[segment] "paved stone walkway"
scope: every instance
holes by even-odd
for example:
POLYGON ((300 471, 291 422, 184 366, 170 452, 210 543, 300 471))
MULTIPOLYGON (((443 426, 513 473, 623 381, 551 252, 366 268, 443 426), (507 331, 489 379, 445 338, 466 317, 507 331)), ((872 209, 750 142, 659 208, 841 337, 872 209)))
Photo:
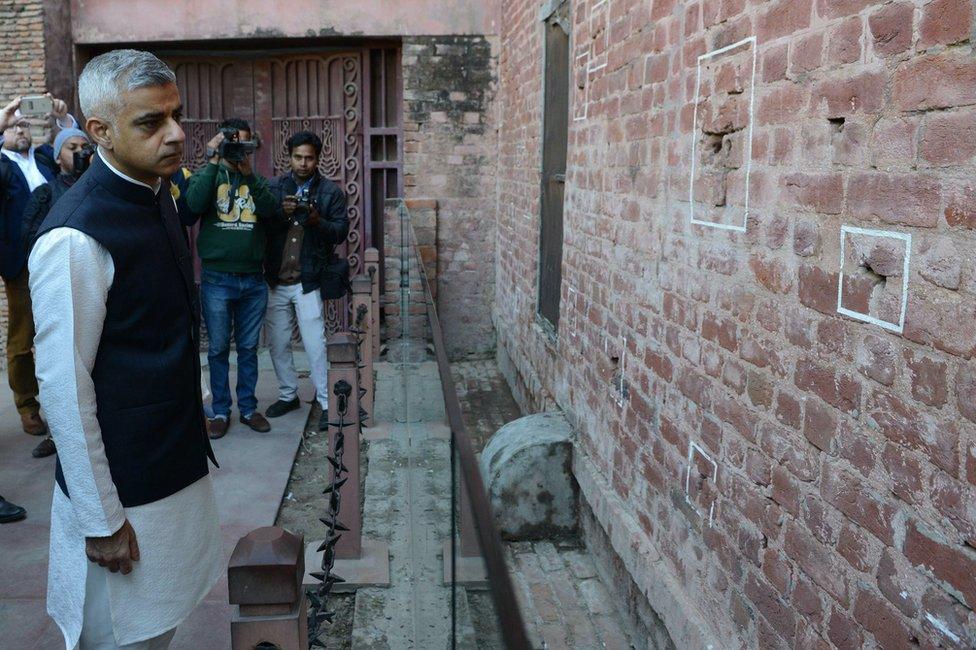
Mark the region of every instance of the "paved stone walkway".
MULTIPOLYGON (((386 541, 390 548, 391 585, 384 588, 366 588, 357 590, 352 642, 352 650, 447 647, 451 628, 451 589, 444 584, 443 548, 450 535, 450 447, 444 420, 443 399, 436 364, 428 362, 403 364, 377 363, 377 393, 376 418, 389 433, 388 439, 370 441, 368 452, 368 472, 365 485, 364 536, 386 541)), ((457 648, 474 648, 474 640, 466 603, 461 603, 460 620, 462 624, 457 648)))
MULTIPOLYGON (((34 460, 29 453, 38 440, 21 432, 4 373, 0 379, 0 494, 28 509, 28 520, 0 526, 0 648, 33 648, 54 649, 65 647, 60 632, 45 611, 45 602, 51 496, 53 488, 54 458, 34 460)), ((225 563, 240 536, 255 528, 274 523, 308 411, 306 407, 274 421, 272 432, 265 434, 253 432, 235 421, 226 437, 214 442, 215 453, 222 467, 212 470, 220 520, 225 563)), ((230 646, 230 607, 227 601, 227 585, 223 578, 179 630, 171 648, 175 650, 219 650, 230 646)), ((258 389, 259 409, 265 409, 277 397, 277 384, 266 353, 262 355, 258 389)), ((310 390, 306 385, 303 395, 310 398, 310 390)))

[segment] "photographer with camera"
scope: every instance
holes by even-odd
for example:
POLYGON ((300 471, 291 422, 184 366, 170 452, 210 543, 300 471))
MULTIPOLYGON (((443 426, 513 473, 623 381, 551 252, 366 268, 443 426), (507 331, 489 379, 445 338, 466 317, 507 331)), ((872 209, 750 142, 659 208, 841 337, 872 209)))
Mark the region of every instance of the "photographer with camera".
POLYGON ((236 342, 238 374, 236 392, 240 421, 255 431, 268 432, 271 426, 257 408, 255 393, 258 374, 257 347, 268 298, 268 291, 262 273, 266 241, 265 222, 273 217, 276 203, 266 180, 252 171, 250 155, 257 147, 251 140, 251 128, 245 120, 233 118, 220 123, 220 131, 208 144, 208 163, 190 177, 183 194, 189 211, 203 216, 196 245, 202 265, 201 282, 201 305, 209 339, 208 355, 214 416, 208 422, 208 433, 212 439, 223 438, 229 426, 231 399, 229 380, 229 355, 231 334, 236 342))
MULTIPOLYGON (((53 144, 53 153, 60 172, 54 179, 37 187, 32 193, 24 210, 22 243, 25 251, 29 256, 31 245, 41 224, 51 208, 87 169, 95 151, 86 134, 78 128, 68 128, 60 131, 53 144)), ((41 458, 49 456, 56 452, 55 444, 51 436, 47 435, 32 451, 33 458, 41 458)))
POLYGON ((8 378, 24 432, 41 437, 47 433, 48 427, 39 414, 38 392, 33 351, 34 328, 29 291, 27 267, 27 254, 23 246, 24 212, 33 191, 52 180, 58 173, 54 151, 49 143, 34 147, 31 130, 32 121, 50 121, 52 137, 57 130, 77 126, 76 120, 68 114, 66 102, 47 94, 30 97, 17 97, 0 109, 0 131, 2 135, 2 148, 0 152, 0 275, 3 279, 9 310, 7 341, 8 378))
POLYGON ((319 428, 324 428, 328 415, 327 364, 322 290, 323 278, 333 257, 334 248, 345 240, 349 229, 345 194, 336 184, 320 175, 317 169, 322 148, 320 137, 304 130, 291 136, 287 142, 291 171, 276 178, 272 185, 277 204, 273 221, 268 225, 269 233, 265 267, 266 278, 271 288, 268 313, 269 340, 272 359, 279 385, 279 398, 265 413, 271 419, 300 407, 295 369, 290 344, 296 321, 309 362, 317 400, 323 410, 319 428))

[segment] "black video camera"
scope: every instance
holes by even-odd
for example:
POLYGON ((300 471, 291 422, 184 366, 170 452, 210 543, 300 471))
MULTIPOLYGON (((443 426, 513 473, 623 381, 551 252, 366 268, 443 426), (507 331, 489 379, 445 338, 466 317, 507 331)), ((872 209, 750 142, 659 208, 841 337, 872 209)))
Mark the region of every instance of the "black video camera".
POLYGON ((217 151, 219 156, 226 161, 236 163, 243 161, 245 157, 256 150, 258 145, 255 141, 241 141, 239 138, 239 132, 237 128, 231 127, 220 128, 220 132, 224 137, 223 141, 218 145, 217 151))
POLYGON ((79 149, 73 152, 73 173, 75 176, 79 176, 85 172, 89 167, 95 151, 94 147, 90 144, 85 144, 79 149))

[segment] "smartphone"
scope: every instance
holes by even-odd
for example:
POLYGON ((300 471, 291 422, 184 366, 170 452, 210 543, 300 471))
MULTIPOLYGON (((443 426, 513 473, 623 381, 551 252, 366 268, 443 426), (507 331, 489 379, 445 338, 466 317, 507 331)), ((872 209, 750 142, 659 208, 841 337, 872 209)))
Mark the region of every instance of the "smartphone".
POLYGON ((53 102, 51 98, 43 95, 36 96, 26 96, 21 99, 19 111, 20 110, 21 115, 29 117, 45 116, 53 112, 53 102))

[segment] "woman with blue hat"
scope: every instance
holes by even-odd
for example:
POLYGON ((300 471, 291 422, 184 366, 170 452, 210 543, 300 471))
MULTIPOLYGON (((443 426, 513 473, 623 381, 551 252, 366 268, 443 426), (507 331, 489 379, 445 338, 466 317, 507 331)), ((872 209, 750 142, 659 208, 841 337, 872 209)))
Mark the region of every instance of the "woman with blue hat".
MULTIPOLYGON (((77 128, 67 128, 61 130, 55 139, 53 146, 54 156, 60 170, 58 176, 50 182, 38 186, 32 193, 24 211, 23 232, 25 250, 29 252, 38 229, 51 208, 84 172, 94 150, 85 132, 77 128)), ((56 453, 56 446, 49 433, 35 448, 31 454, 36 458, 43 458, 56 453)))

